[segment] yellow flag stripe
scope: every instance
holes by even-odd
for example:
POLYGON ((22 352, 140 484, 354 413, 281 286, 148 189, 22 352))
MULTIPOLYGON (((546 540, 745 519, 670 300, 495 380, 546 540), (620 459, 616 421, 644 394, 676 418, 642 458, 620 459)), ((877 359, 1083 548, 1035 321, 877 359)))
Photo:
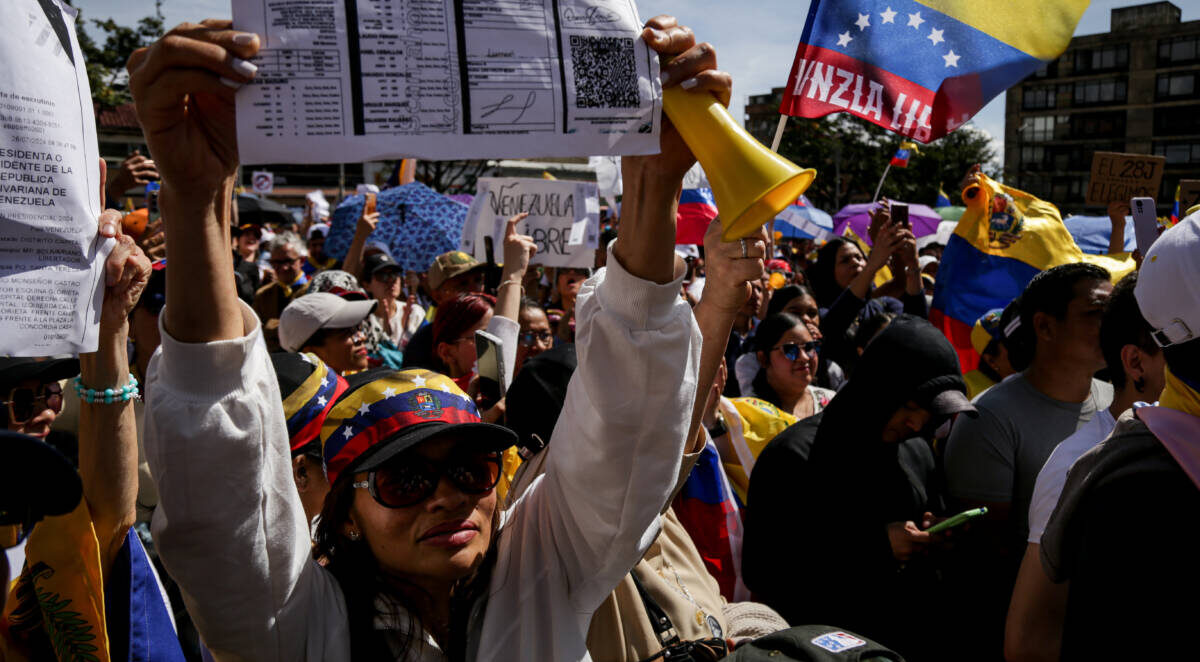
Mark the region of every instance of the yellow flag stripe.
POLYGON ((1066 48, 1082 15, 1089 5, 1089 0, 1007 0, 1003 3, 985 2, 974 2, 967 0, 916 0, 921 4, 953 18, 1019 50, 1041 60, 1051 60, 1058 57, 1066 48))

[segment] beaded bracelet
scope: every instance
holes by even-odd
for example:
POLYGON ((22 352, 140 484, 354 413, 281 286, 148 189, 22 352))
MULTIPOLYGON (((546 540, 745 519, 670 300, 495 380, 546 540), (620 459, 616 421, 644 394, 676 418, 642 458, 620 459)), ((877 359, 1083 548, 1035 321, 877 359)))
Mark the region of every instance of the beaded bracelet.
POLYGON ((138 381, 134 375, 130 373, 128 385, 122 387, 99 390, 85 387, 80 376, 74 379, 75 390, 81 400, 90 404, 106 404, 121 403, 140 398, 140 394, 138 390, 138 381))

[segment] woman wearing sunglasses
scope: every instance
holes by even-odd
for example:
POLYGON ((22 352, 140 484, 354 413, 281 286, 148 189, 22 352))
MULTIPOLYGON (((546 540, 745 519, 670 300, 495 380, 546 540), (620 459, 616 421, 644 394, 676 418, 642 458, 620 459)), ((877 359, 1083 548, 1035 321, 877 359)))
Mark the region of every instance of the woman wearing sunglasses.
POLYGON ((766 401, 798 419, 806 418, 821 411, 837 392, 815 385, 821 342, 814 339, 804 320, 790 313, 784 312, 770 316, 759 325, 755 335, 755 347, 759 368, 753 382, 753 396, 766 401))
MULTIPOLYGON (((588 617, 653 541, 689 435, 697 383, 712 380, 701 368, 700 325, 724 338, 730 321, 698 319, 678 297, 682 273, 676 274, 673 251, 676 191, 695 160, 669 121, 663 121, 661 154, 624 158, 625 202, 622 229, 607 269, 581 288, 577 304, 579 363, 542 475, 508 511, 496 509, 496 451, 514 441, 510 432, 481 423, 472 402, 445 377, 417 371, 372 375, 342 398, 322 429, 323 453, 333 482, 318 532, 319 559, 315 559, 288 461, 288 439, 278 389, 256 316, 233 296, 231 257, 223 234, 229 194, 237 166, 233 86, 251 80, 258 37, 233 31, 229 20, 180 26, 151 47, 134 52, 128 68, 137 111, 164 181, 163 207, 171 261, 162 348, 151 369, 147 454, 161 491, 154 531, 162 559, 183 591, 202 638, 217 660, 585 660, 588 617)), ((715 70, 715 52, 668 16, 651 19, 641 38, 663 57, 663 82, 729 100, 730 77, 715 70)), ((745 296, 744 278, 719 299, 721 311, 736 310, 745 296)), ((755 240, 747 264, 760 274, 764 242, 755 240)))

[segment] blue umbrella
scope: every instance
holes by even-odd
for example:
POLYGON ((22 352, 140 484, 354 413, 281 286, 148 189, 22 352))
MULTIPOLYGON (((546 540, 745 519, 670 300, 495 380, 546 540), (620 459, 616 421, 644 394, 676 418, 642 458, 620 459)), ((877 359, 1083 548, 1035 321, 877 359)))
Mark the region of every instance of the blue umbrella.
MULTIPOLYGON (((1106 216, 1083 216, 1077 215, 1068 217, 1063 222, 1081 250, 1086 253, 1100 255, 1107 254, 1112 230, 1110 219, 1106 216)), ((1133 251, 1136 247, 1135 232, 1132 217, 1127 215, 1124 236, 1124 251, 1133 251)))
POLYGON ((783 238, 793 238, 825 240, 832 236, 833 220, 831 216, 825 212, 814 207, 808 199, 803 195, 798 198, 797 203, 786 208, 776 217, 775 231, 780 233, 783 238))
MULTIPOLYGON (((469 207, 438 193, 417 181, 403 186, 386 189, 377 194, 377 207, 380 217, 375 231, 368 237, 368 241, 381 241, 387 245, 397 263, 407 271, 426 272, 439 254, 459 249, 469 207)), ((326 241, 326 253, 339 259, 343 259, 353 239, 356 226, 365 202, 365 195, 357 194, 346 198, 335 209, 329 235, 326 241)))

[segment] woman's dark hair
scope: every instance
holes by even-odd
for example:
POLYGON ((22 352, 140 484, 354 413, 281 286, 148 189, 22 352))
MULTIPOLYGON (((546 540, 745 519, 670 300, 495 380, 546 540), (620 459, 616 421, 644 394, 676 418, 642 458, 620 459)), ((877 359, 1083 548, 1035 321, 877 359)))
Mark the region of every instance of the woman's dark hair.
POLYGON ((898 316, 890 312, 883 312, 860 320, 853 337, 853 341, 854 347, 865 349, 872 339, 876 336, 892 322, 898 316))
POLYGON ((1200 390, 1200 339, 1193 339, 1180 344, 1173 345, 1163 348, 1165 361, 1172 374, 1176 377, 1186 382, 1194 389, 1200 390))
POLYGON ((795 299, 804 296, 809 296, 816 302, 817 298, 812 289, 806 285, 800 284, 791 284, 783 287, 773 293, 767 309, 767 317, 782 312, 784 307, 790 302, 795 299))
POLYGON ((826 308, 831 306, 844 289, 837 284, 835 273, 838 253, 843 245, 849 244, 859 248, 851 240, 841 237, 834 237, 817 251, 817 261, 808 268, 807 276, 819 307, 826 308))
POLYGON ((1152 355, 1157 355, 1160 349, 1151 336, 1153 329, 1141 314, 1134 293, 1138 273, 1134 271, 1119 281, 1114 288, 1106 305, 1101 323, 1099 339, 1101 350, 1106 362, 1110 378, 1115 388, 1123 388, 1128 380, 1121 357, 1121 352, 1125 345, 1132 344, 1152 355))
MULTIPOLYGON (((349 518, 356 492, 353 471, 345 471, 330 489, 321 512, 313 549, 313 557, 333 575, 342 591, 347 608, 347 619, 351 642, 351 659, 362 660, 408 659, 407 654, 415 640, 420 641, 423 628, 416 605, 393 587, 399 578, 383 574, 365 539, 351 540, 341 531, 349 518), (406 639, 399 642, 400 653, 397 657, 390 649, 384 633, 397 634, 398 630, 380 630, 375 627, 376 616, 395 617, 402 613, 411 617, 406 639)), ((452 590, 451 605, 450 641, 443 646, 450 660, 456 661, 465 659, 466 633, 471 606, 487 588, 496 557, 500 501, 497 497, 497 509, 492 518, 492 537, 485 558, 476 571, 458 582, 452 590)))
MULTIPOLYGON (((790 313, 783 312, 768 316, 755 330, 754 341, 754 348, 756 352, 769 353, 783 335, 788 331, 797 326, 806 328, 802 319, 790 313)), ((755 397, 773 404, 781 407, 781 398, 768 381, 766 366, 761 364, 752 384, 755 397)))
POLYGON ((488 310, 493 310, 496 302, 495 297, 482 293, 461 294, 455 299, 439 309, 433 323, 432 332, 433 347, 436 348, 441 342, 452 342, 459 338, 481 320, 488 310))

